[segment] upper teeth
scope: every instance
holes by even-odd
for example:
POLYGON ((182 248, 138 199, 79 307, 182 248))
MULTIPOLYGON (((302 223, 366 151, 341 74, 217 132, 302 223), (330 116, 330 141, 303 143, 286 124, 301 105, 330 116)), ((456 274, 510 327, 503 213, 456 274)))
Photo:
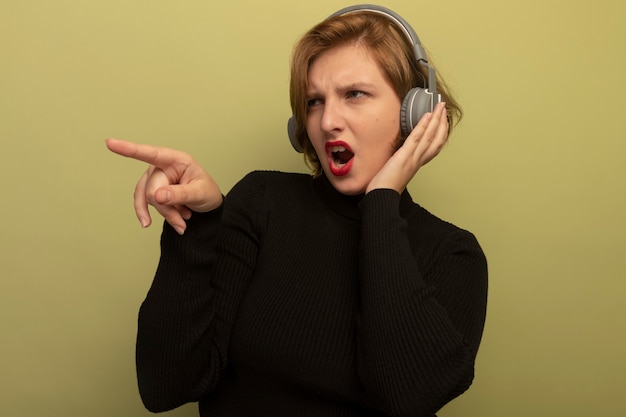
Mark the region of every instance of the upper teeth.
POLYGON ((331 145, 330 150, 332 153, 343 152, 347 149, 343 146, 339 145, 340 146, 332 146, 331 145))

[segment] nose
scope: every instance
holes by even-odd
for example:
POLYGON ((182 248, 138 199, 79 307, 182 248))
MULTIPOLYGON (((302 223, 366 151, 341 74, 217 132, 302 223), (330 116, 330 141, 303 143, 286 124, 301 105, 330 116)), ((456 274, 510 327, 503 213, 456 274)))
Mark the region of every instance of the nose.
POLYGON ((343 130, 344 126, 344 122, 343 113, 339 102, 335 100, 331 99, 326 99, 324 104, 322 116, 320 122, 320 127, 323 132, 327 134, 334 134, 343 130))

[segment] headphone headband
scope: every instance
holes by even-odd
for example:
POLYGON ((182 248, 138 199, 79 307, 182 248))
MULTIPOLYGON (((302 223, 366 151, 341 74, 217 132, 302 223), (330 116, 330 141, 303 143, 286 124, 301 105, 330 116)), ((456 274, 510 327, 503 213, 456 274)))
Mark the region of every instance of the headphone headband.
POLYGON ((329 19, 334 17, 356 12, 365 11, 377 13, 383 15, 391 20, 402 30, 413 46, 415 54, 417 60, 427 63, 428 61, 424 50, 417 34, 407 21, 404 20, 401 16, 389 9, 381 6, 369 4, 363 4, 359 5, 355 5, 346 7, 334 13, 327 18, 329 19))

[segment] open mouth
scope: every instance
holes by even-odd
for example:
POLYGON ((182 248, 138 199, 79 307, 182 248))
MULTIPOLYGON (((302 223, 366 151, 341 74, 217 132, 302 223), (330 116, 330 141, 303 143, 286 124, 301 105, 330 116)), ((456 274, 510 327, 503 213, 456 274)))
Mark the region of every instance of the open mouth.
POLYGON ((335 141, 326 143, 326 148, 329 164, 329 168, 332 174, 336 176, 343 176, 348 174, 352 168, 354 153, 346 142, 339 141, 335 141))
POLYGON ((342 145, 329 146, 329 148, 331 157, 335 165, 340 166, 347 164, 353 157, 354 153, 342 145))

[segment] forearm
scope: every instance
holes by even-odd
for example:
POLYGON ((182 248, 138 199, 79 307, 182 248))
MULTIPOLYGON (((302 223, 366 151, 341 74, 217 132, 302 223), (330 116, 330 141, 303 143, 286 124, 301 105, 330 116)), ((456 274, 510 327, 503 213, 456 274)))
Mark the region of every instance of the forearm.
POLYGON ((188 228, 184 236, 179 236, 169 225, 165 223, 161 241, 162 254, 153 283, 141 307, 139 315, 136 357, 139 388, 144 404, 152 411, 162 411, 172 409, 190 401, 194 401, 215 382, 223 365, 225 353, 221 351, 217 329, 213 319, 214 313, 211 302, 210 276, 216 259, 215 240, 221 216, 221 208, 213 212, 205 214, 194 213, 188 224, 188 228))
MULTIPOLYGON (((378 405, 391 415, 431 415, 446 403, 469 387, 473 376, 476 338, 480 339, 482 324, 475 326, 454 319, 456 312, 450 311, 448 299, 465 289, 437 287, 437 281, 456 281, 448 277, 474 273, 474 266, 462 266, 467 260, 448 260, 445 268, 439 269, 434 260, 428 269, 423 266, 429 262, 418 262, 417 257, 429 255, 413 253, 407 234, 407 225, 398 212, 399 194, 382 190, 369 196, 363 208, 363 224, 360 253, 361 265, 360 281, 361 295, 361 312, 358 331, 360 372, 364 385, 378 405)), ((470 301, 469 309, 482 309, 480 303, 470 301)), ((482 259, 476 259, 476 265, 481 265, 482 259)))
POLYGON ((137 346, 137 365, 140 390, 147 408, 156 411, 171 409, 189 401, 197 401, 215 386, 228 362, 228 352, 233 322, 255 266, 258 247, 258 240, 255 216, 263 194, 262 187, 253 181, 240 181, 231 191, 220 210, 204 214, 194 214, 188 224, 187 231, 181 237, 166 223, 161 243, 162 255, 153 284, 141 309, 137 346))

